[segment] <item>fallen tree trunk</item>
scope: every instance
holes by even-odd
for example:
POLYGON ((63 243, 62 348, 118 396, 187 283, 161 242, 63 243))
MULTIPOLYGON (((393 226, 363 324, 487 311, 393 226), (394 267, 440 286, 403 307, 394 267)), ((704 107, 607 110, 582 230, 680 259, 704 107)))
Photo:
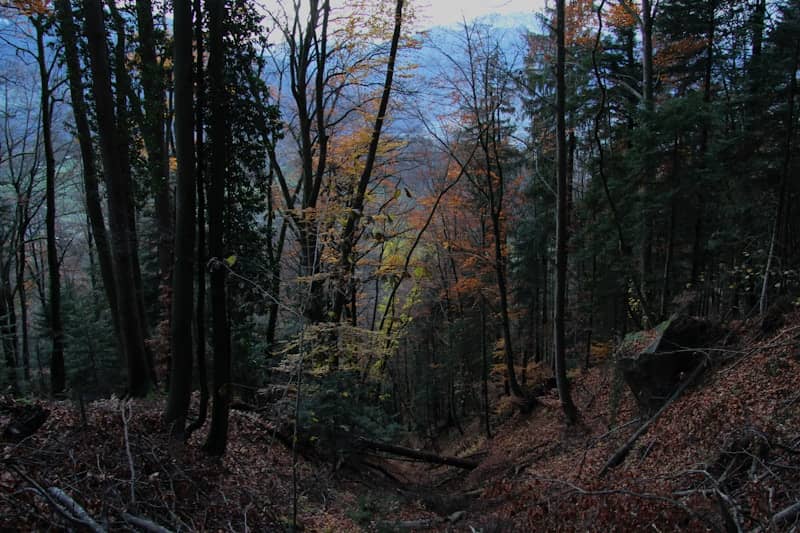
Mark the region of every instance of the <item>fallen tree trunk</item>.
POLYGON ((471 460, 457 457, 445 456, 441 456, 433 453, 371 440, 361 437, 357 441, 360 446, 370 449, 430 463, 446 465, 464 469, 471 470, 477 467, 479 463, 471 460))

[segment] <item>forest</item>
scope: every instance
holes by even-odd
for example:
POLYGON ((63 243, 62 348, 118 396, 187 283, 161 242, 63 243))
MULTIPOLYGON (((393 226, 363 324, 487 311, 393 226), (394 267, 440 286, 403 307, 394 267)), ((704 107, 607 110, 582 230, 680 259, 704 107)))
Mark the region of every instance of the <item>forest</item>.
POLYGON ((800 527, 800 262, 800 2, 796 0, 555 0, 533 5, 527 13, 431 27, 419 0, 3 0, 0 4, 0 422, 0 530, 191 531, 792 531, 800 527))

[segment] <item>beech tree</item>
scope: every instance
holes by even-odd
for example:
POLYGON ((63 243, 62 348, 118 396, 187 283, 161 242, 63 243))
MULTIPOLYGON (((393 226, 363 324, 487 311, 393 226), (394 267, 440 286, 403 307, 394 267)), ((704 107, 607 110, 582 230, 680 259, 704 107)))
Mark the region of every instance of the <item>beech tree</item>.
POLYGON ((302 283, 310 284, 311 296, 304 307, 306 315, 312 323, 340 319, 349 293, 353 242, 358 224, 362 220, 363 209, 348 210, 363 202, 378 158, 370 153, 377 153, 395 78, 397 50, 403 46, 404 4, 396 4, 391 16, 382 12, 383 4, 357 6, 349 13, 340 16, 327 0, 311 0, 307 12, 298 4, 278 6, 270 12, 270 19, 284 42, 270 52, 277 76, 286 76, 284 83, 289 89, 288 94, 278 96, 284 104, 285 131, 298 153, 298 177, 289 173, 291 166, 274 145, 270 146, 271 171, 279 186, 284 209, 297 243, 302 283), (369 141, 363 147, 363 162, 359 160, 360 171, 352 183, 336 183, 344 177, 338 176, 330 155, 352 124, 374 113, 376 118, 366 120, 370 125, 369 141), (337 265, 335 279, 326 290, 327 268, 321 260, 327 250, 336 255, 332 263, 337 265), (346 213, 344 221, 329 228, 324 218, 339 209, 346 213), (347 206, 340 206, 335 193, 338 187, 348 192, 342 196, 347 206), (336 237, 320 239, 321 228, 333 230, 336 237), (371 76, 384 80, 380 84, 372 81, 371 76), (327 214, 320 212, 324 205, 327 214))
MULTIPOLYGON (((311 286, 311 297, 305 311, 311 322, 321 322, 325 317, 325 302, 322 283, 318 276, 320 269, 316 212, 328 161, 332 107, 343 86, 342 78, 330 74, 333 52, 329 48, 329 30, 331 7, 329 0, 311 0, 308 5, 308 14, 304 16, 299 3, 271 14, 271 19, 285 40, 286 56, 275 60, 279 63, 286 62, 292 99, 295 105, 297 131, 295 135, 300 160, 299 203, 295 205, 293 192, 280 163, 275 168, 284 203, 289 209, 300 250, 301 274, 311 286)), ((274 147, 270 155, 275 160, 274 147)))
MULTIPOLYGON (((15 264, 15 288, 19 301, 20 343, 18 347, 20 361, 14 361, 22 364, 24 381, 31 382, 31 333, 29 325, 29 306, 28 291, 26 287, 26 265, 28 261, 28 246, 31 235, 31 227, 45 199, 38 191, 37 175, 41 164, 41 136, 31 134, 40 127, 30 106, 23 113, 26 119, 20 124, 12 118, 16 113, 11 112, 10 99, 6 98, 3 114, 3 134, 5 157, 0 162, 6 171, 6 177, 13 188, 16 207, 12 223, 8 229, 13 232, 14 236, 4 236, 3 243, 9 245, 8 262, 13 257, 15 264), (32 137, 36 143, 30 147, 29 142, 32 137), (11 253, 11 247, 16 248, 16 254, 11 253)), ((4 304, 7 310, 4 314, 5 320, 0 322, 10 325, 14 317, 13 300, 4 304)), ((6 339, 13 340, 14 336, 8 329, 4 329, 4 346, 6 339)), ((9 349, 6 356, 13 355, 14 349, 9 349)), ((8 267, 1 261, 4 271, 8 267)))
MULTIPOLYGON (((135 396, 145 395, 150 388, 151 382, 144 342, 144 327, 141 302, 141 294, 137 289, 138 258, 136 254, 136 237, 133 222, 130 160, 123 126, 120 122, 125 120, 124 112, 115 102, 112 85, 102 5, 96 0, 85 0, 83 4, 89 60, 92 72, 92 82, 100 145, 106 186, 108 194, 108 206, 111 248, 117 300, 117 310, 122 349, 127 364, 129 392, 135 396)), ((118 102, 124 106, 125 96, 117 92, 118 102)), ((125 69, 125 65, 118 65, 118 73, 125 69)))
POLYGON ((349 211, 343 227, 340 239, 339 262, 340 286, 335 295, 333 309, 333 319, 338 322, 341 317, 346 295, 356 290, 352 287, 348 288, 348 282, 351 278, 350 272, 355 268, 355 259, 353 253, 356 226, 362 218, 365 205, 365 197, 374 167, 382 130, 391 94, 403 18, 403 0, 397 0, 394 17, 394 28, 392 34, 385 79, 378 109, 371 135, 363 168, 349 204, 349 211))

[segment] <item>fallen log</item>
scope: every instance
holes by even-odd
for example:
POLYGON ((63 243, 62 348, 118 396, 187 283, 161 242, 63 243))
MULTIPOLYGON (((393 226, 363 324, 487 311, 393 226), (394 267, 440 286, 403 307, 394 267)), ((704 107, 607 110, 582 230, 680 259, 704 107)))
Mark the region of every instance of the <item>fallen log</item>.
POLYGON ((471 470, 477 467, 479 463, 471 460, 457 457, 439 455, 429 452, 413 449, 372 440, 361 437, 357 441, 361 447, 409 458, 425 462, 450 466, 464 469, 471 470))

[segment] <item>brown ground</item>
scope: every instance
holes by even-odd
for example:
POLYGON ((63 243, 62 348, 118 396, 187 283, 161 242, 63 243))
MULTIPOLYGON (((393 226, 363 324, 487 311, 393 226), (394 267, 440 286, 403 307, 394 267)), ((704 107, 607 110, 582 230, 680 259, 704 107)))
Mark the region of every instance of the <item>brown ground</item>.
MULTIPOLYGON (((545 397, 533 413, 512 415, 494 429, 494 439, 454 437, 441 453, 470 455, 482 461, 474 472, 371 458, 397 481, 372 468, 358 472, 300 458, 296 469, 298 522, 308 531, 421 530, 488 531, 790 531, 793 523, 771 524, 772 516, 800 499, 800 315, 795 314, 785 327, 768 338, 759 339, 754 327, 739 325, 739 342, 713 354, 717 363, 640 438, 623 464, 602 478, 597 476, 607 460, 638 426, 634 403, 624 390, 613 418, 611 364, 597 360, 589 371, 574 376, 573 394, 581 413, 580 425, 565 427, 555 395, 545 397)), ((42 493, 50 486, 62 489, 109 531, 130 530, 122 515, 126 512, 181 531, 284 531, 293 522, 292 456, 285 446, 272 437, 271 427, 256 413, 232 412, 230 450, 222 460, 207 457, 200 448, 200 431, 183 450, 171 450, 160 420, 161 400, 104 400, 87 405, 85 425, 74 402, 23 402, 0 398, 0 429, 40 405, 51 412, 43 427, 22 442, 0 442, 0 531, 63 530, 69 522, 42 493), (123 409, 129 406, 128 441, 124 436, 123 409), (135 484, 131 492, 130 448, 135 484)), ((477 421, 466 434, 479 435, 477 421)))

